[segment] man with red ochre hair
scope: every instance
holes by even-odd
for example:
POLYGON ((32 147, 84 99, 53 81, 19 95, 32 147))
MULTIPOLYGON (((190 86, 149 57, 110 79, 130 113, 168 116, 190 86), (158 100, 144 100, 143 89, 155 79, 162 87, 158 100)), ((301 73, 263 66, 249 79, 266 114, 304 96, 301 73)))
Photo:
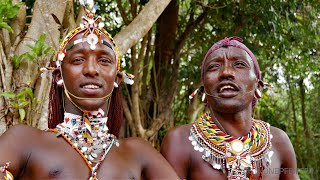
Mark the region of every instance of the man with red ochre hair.
POLYGON ((260 71, 258 63, 252 52, 242 43, 242 39, 235 37, 228 37, 212 45, 207 53, 202 63, 201 70, 201 74, 203 85, 199 90, 204 96, 207 103, 208 111, 200 116, 194 123, 177 127, 169 131, 164 140, 162 145, 161 152, 164 156, 174 168, 181 179, 190 179, 194 180, 213 179, 243 180, 252 179, 284 179, 291 180, 298 179, 296 168, 296 159, 293 147, 286 133, 279 129, 274 127, 263 121, 252 118, 252 111, 258 99, 261 98, 261 91, 264 85, 261 79, 260 71))
POLYGON ((49 131, 43 131, 24 125, 13 126, 0 137, 0 179, 70 179, 101 179, 178 179, 177 175, 165 159, 146 141, 139 138, 129 138, 121 140, 117 140, 122 121, 123 114, 119 85, 122 78, 127 82, 132 83, 132 76, 121 72, 120 57, 116 45, 109 34, 103 28, 103 23, 98 23, 101 17, 94 18, 95 8, 93 1, 80 1, 85 9, 87 17, 83 18, 84 23, 69 33, 60 46, 57 55, 56 68, 42 68, 47 71, 53 70, 53 82, 50 93, 49 114, 49 131))

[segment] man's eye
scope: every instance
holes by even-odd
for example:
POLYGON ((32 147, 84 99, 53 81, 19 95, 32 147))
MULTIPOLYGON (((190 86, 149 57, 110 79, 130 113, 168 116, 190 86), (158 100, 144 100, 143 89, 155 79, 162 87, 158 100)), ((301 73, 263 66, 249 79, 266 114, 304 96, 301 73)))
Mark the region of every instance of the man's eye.
POLYGON ((247 67, 247 64, 244 62, 240 62, 242 61, 239 62, 235 62, 234 65, 236 67, 247 67))
POLYGON ((213 64, 209 65, 209 66, 207 70, 215 70, 219 68, 220 66, 220 64, 213 64))
POLYGON ((73 63, 78 64, 83 62, 85 60, 83 58, 77 57, 78 58, 74 58, 72 62, 73 63))
POLYGON ((100 63, 105 64, 111 63, 111 59, 107 58, 100 58, 99 61, 100 63))

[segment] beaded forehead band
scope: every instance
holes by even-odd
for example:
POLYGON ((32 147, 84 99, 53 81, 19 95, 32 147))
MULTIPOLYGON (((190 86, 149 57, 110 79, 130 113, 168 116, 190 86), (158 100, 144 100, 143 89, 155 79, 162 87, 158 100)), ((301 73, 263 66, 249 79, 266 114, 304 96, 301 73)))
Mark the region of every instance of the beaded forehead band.
POLYGON ((117 46, 114 41, 110 34, 104 29, 104 23, 99 21, 103 20, 101 16, 95 17, 96 7, 93 0, 79 0, 80 3, 84 8, 87 17, 82 17, 83 23, 78 27, 72 31, 65 37, 58 50, 56 64, 58 68, 60 66, 67 53, 67 51, 77 44, 84 43, 88 43, 91 50, 95 50, 98 43, 102 44, 113 50, 117 63, 117 69, 119 72, 121 68, 120 64, 120 54, 118 50, 117 46), (73 41, 74 37, 78 35, 78 34, 82 34, 82 38, 77 39, 73 41), (103 36, 107 37, 111 41, 102 40, 103 36))

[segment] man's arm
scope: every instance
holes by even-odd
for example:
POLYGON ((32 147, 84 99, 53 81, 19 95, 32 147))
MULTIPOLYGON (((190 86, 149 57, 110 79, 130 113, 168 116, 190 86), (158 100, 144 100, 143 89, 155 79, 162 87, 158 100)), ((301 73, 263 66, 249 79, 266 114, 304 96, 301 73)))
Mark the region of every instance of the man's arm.
POLYGON ((164 138, 161 149, 161 153, 164 157, 171 165, 173 167, 180 178, 181 179, 188 179, 190 160, 190 147, 191 143, 188 139, 190 133, 190 129, 191 125, 184 125, 179 127, 171 129, 164 138))
POLYGON ((122 146, 129 151, 132 156, 132 158, 136 159, 141 166, 141 174, 144 180, 145 179, 151 179, 149 180, 158 179, 168 179, 172 180, 179 179, 173 168, 170 165, 161 155, 158 151, 152 147, 149 143, 141 138, 129 138, 125 140, 125 143, 121 143, 120 146, 122 146))
POLYGON ((294 150, 294 149, 290 140, 286 133, 280 129, 273 127, 271 127, 271 134, 273 134, 273 138, 274 138, 272 146, 279 152, 279 156, 281 159, 281 168, 282 170, 280 175, 280 179, 285 180, 298 180, 299 178, 297 173, 298 173, 297 167, 296 156, 294 150))

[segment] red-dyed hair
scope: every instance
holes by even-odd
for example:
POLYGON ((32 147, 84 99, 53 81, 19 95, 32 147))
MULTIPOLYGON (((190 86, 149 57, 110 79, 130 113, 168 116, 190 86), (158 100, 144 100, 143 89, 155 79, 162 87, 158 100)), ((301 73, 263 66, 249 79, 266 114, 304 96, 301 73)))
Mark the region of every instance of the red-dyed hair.
MULTIPOLYGON (((63 87, 57 85, 57 79, 59 79, 61 75, 59 70, 58 69, 53 72, 52 86, 51 84, 51 86, 49 98, 49 104, 48 111, 49 109, 48 118, 48 127, 51 128, 55 128, 59 123, 63 122, 64 109, 63 108, 63 87)), ((110 105, 108 114, 108 118, 107 125, 109 129, 109 133, 110 133, 118 137, 122 123, 123 119, 123 111, 122 98, 120 90, 120 85, 119 87, 114 89, 112 93, 110 105)))

